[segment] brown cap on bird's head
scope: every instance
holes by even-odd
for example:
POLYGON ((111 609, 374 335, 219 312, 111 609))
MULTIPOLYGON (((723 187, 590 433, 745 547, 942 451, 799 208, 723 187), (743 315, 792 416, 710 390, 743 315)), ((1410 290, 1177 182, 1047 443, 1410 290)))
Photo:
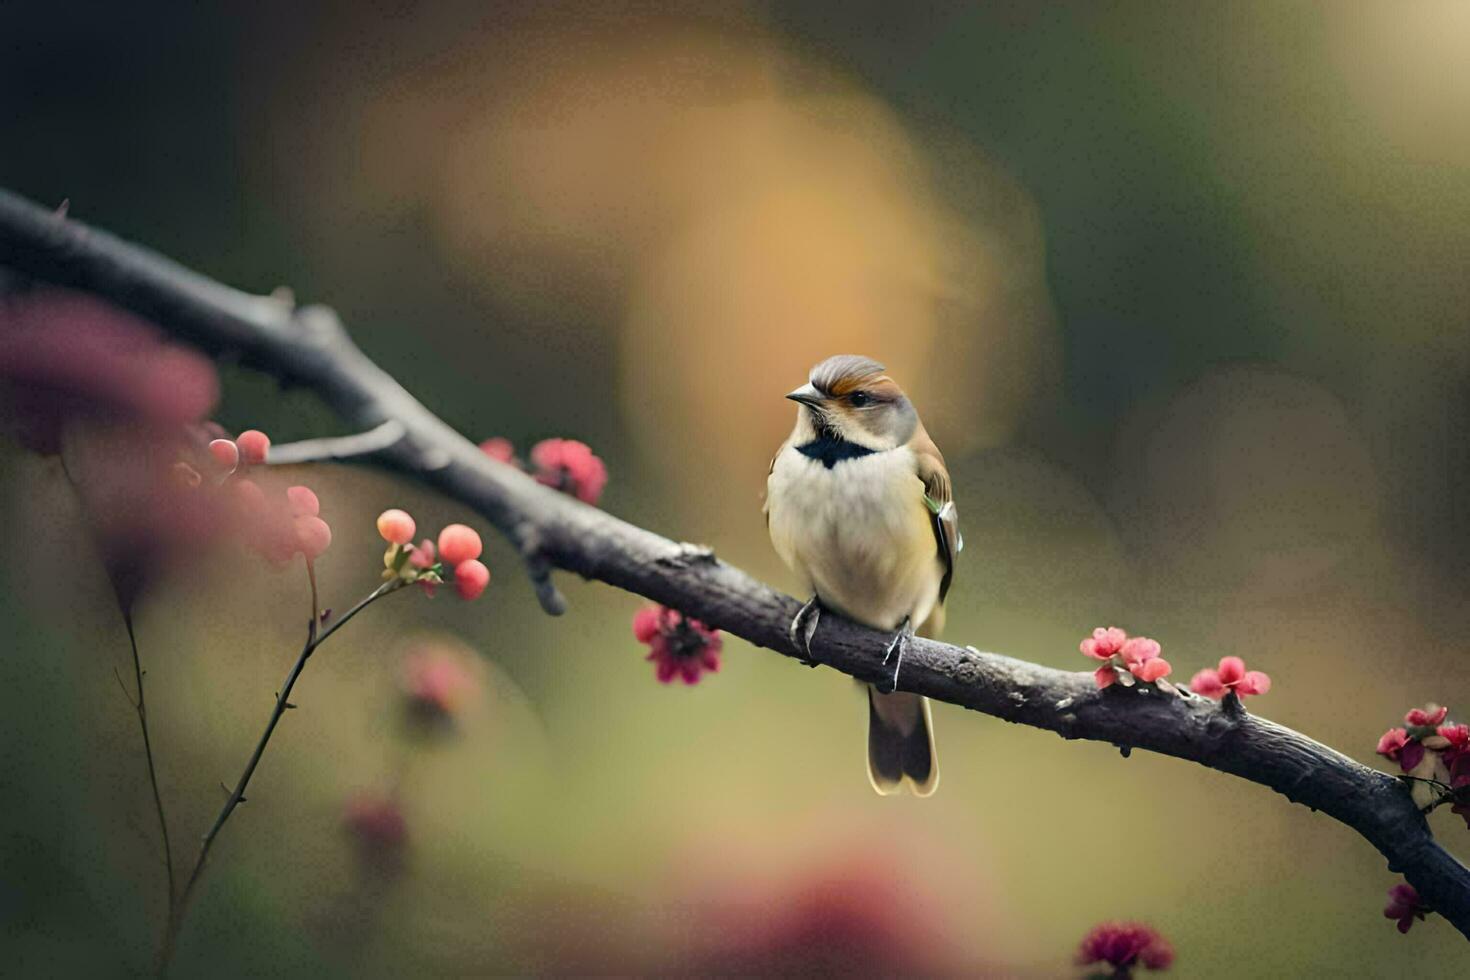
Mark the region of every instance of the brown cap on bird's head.
POLYGON ((814 366, 809 375, 809 380, 813 387, 827 397, 839 398, 852 392, 870 380, 876 381, 885 369, 883 365, 872 359, 859 355, 841 354, 830 357, 814 366))
POLYGON ((873 359, 858 355, 844 354, 830 357, 811 368, 809 382, 786 396, 810 409, 819 428, 871 448, 891 448, 906 441, 917 426, 917 415, 901 388, 884 373, 884 366, 873 359))

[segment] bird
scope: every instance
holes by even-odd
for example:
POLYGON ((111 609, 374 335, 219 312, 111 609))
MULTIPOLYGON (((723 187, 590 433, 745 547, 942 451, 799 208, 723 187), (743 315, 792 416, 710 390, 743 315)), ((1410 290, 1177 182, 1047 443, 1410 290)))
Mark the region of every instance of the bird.
POLYGON ((846 353, 827 358, 811 368, 807 382, 784 396, 797 403, 795 426, 770 463, 764 507, 769 535, 779 557, 802 581, 811 596, 790 623, 790 638, 810 666, 817 665, 810 647, 823 611, 834 612, 871 628, 893 633, 883 664, 894 661, 892 680, 885 689, 869 684, 868 776, 880 795, 895 795, 906 786, 918 797, 933 794, 939 779, 931 710, 926 697, 896 690, 905 648, 912 634, 936 638, 944 625, 946 599, 962 543, 950 479, 942 453, 928 435, 909 397, 876 360, 846 353))

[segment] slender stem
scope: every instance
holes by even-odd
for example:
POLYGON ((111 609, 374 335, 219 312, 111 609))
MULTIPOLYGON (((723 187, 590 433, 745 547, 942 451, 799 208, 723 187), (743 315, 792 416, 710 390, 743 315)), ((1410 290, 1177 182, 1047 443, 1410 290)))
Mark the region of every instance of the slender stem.
POLYGON ((175 903, 159 958, 158 973, 165 973, 176 949, 177 941, 190 900, 202 875, 211 849, 222 828, 239 804, 246 801, 246 789, 282 716, 292 707, 289 697, 308 660, 318 647, 339 628, 374 601, 402 587, 400 578, 385 582, 351 608, 329 628, 318 634, 316 628, 315 575, 308 561, 308 570, 313 588, 313 621, 308 633, 308 637, 280 689, 267 724, 241 774, 209 830, 202 839, 200 850, 186 883, 175 903))
MULTIPOLYGON (((161 796, 147 717, 144 676, 130 605, 114 579, 114 594, 127 632, 135 675, 136 701, 128 693, 119 674, 114 670, 124 694, 136 712, 144 749, 150 787, 154 803, 163 846, 166 878, 167 912, 169 922, 174 918, 177 894, 175 874, 165 808, 161 796)), ((87 501, 63 451, 58 457, 63 474, 82 508, 84 515, 88 515, 87 501)), ((94 542, 100 549, 103 545, 97 535, 95 524, 89 518, 85 523, 94 542)))
POLYGON ((137 697, 135 705, 141 732, 150 785, 163 843, 166 875, 169 919, 173 917, 176 898, 176 886, 171 846, 164 806, 161 797, 154 758, 152 751, 145 699, 144 678, 131 612, 124 609, 123 618, 130 643, 135 674, 137 697))

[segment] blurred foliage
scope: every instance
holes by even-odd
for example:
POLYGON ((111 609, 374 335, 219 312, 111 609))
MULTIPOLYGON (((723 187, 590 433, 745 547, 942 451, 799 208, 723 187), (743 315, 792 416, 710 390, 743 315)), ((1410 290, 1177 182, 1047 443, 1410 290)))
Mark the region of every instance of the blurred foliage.
MULTIPOLYGON (((951 600, 950 639, 1079 670, 1078 638, 1108 622, 1157 637, 1182 675, 1231 652, 1270 672, 1277 687, 1251 707, 1369 762, 1379 732, 1430 698, 1465 709, 1470 461, 1470 9, 1460 3, 1009 4, 619 5, 545 14, 532 5, 262 4, 150 9, 112 3, 0 6, 0 182, 235 284, 335 305, 366 349, 452 424, 475 436, 583 438, 610 463, 606 508, 676 539, 702 540, 758 575, 789 584, 766 542, 758 507, 767 461, 791 422, 783 394, 820 356, 846 349, 880 357, 907 386, 951 464, 968 545, 951 600)), ((936 713, 945 784, 933 801, 878 800, 862 778, 862 708, 850 682, 729 642, 723 672, 694 688, 657 686, 628 629, 636 598, 568 581, 569 615, 541 616, 508 549, 491 545, 492 591, 477 605, 406 595, 372 610, 313 662, 250 795, 223 835, 181 950, 181 973, 339 975, 753 966, 829 926, 792 921, 834 876, 873 903, 862 916, 928 917, 935 938, 905 950, 926 968, 1057 976, 1086 928, 1106 917, 1144 918, 1172 940, 1180 976, 1463 974, 1463 942, 1441 921, 1400 937, 1379 913, 1392 877, 1365 841, 1258 788, 1185 763, 1059 739, 941 707, 936 713), (405 743, 393 707, 402 654, 425 632, 459 637, 483 657, 486 692, 448 744, 405 743), (408 830, 401 874, 365 873, 341 824, 344 800, 395 779, 408 830), (712 941, 750 935, 741 953, 712 941)), ((20 559, 5 563, 0 935, 17 973, 143 972, 162 921, 161 873, 132 716, 110 673, 126 663, 125 638, 59 469, 6 447, 0 491, 20 559)), ((249 748, 297 644, 304 583, 229 554, 155 591, 138 616, 165 792, 187 852, 249 748)), ((329 605, 349 602, 374 584, 377 510, 407 505, 426 526, 469 516, 406 485, 351 468, 308 472, 337 538, 321 569, 329 605)), ((230 369, 219 419, 288 440, 333 429, 311 397, 230 369)), ((1432 818, 1453 849, 1470 850, 1455 818, 1432 818)))

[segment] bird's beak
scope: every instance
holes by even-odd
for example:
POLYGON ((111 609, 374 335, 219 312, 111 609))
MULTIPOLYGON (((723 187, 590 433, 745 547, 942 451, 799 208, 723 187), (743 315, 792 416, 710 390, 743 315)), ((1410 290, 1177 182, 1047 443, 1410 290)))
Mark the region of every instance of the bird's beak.
POLYGON ((823 395, 809 382, 787 394, 786 398, 808 406, 812 408, 819 408, 825 400, 823 395))

